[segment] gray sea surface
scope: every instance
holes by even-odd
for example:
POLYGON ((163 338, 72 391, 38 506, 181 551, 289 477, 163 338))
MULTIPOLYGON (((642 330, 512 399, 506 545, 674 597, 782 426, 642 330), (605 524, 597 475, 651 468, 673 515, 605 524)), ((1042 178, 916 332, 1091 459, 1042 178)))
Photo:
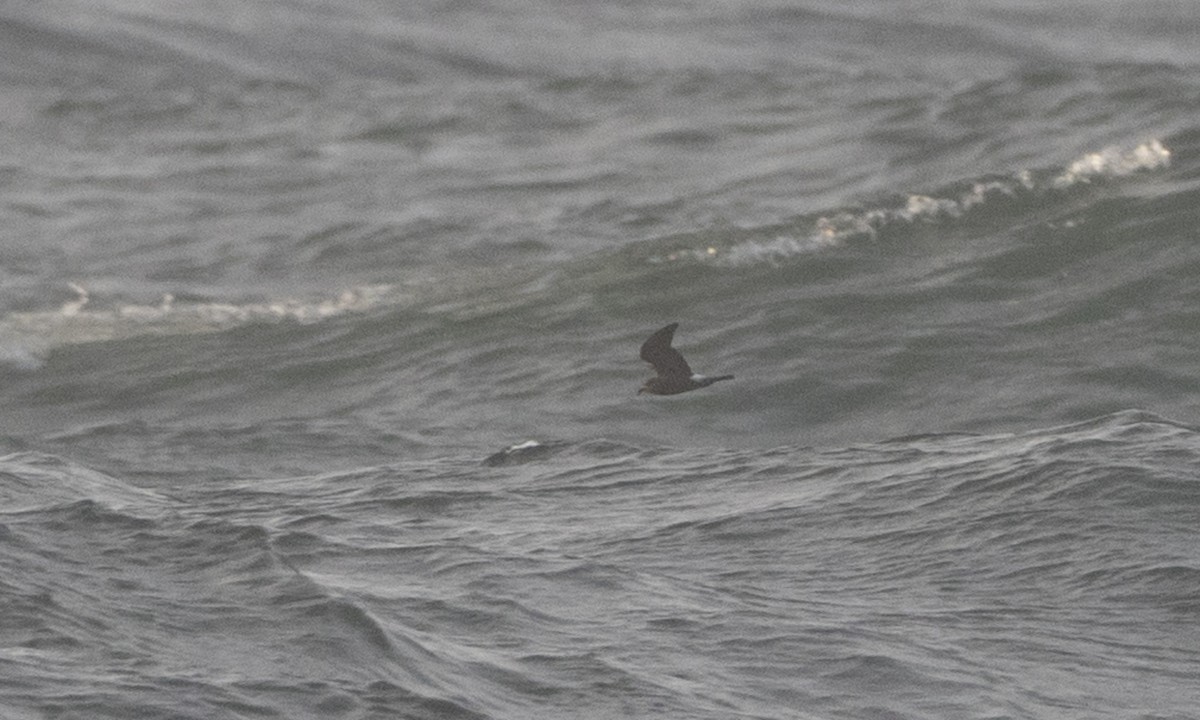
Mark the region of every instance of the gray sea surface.
POLYGON ((537 718, 1041 718, 1191 720, 1200 706, 1200 47, 1200 11, 1184 1, 615 2, 302 0, 50 0, 0 4, 0 711, 2 719, 537 718), (678 397, 636 395, 651 371, 637 356, 642 340, 669 322, 694 370, 737 378, 678 397))

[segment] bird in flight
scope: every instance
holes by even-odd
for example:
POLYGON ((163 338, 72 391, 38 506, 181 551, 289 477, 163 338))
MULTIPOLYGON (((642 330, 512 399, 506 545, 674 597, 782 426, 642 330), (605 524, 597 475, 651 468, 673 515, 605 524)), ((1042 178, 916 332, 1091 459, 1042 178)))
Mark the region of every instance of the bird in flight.
POLYGON ((679 323, 671 323, 652 334, 641 346, 640 358, 652 365, 658 375, 647 380, 637 394, 673 395, 704 387, 722 380, 733 379, 734 375, 724 375, 711 377, 695 374, 681 354, 671 346, 673 335, 679 323))

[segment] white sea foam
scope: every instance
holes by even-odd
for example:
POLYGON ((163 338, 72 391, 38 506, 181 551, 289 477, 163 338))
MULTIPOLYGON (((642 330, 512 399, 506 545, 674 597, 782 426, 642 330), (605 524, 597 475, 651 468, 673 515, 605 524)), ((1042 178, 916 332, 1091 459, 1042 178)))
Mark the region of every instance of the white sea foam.
POLYGON ((311 300, 289 299, 242 303, 204 302, 179 302, 172 294, 166 294, 155 304, 118 303, 108 307, 98 306, 82 283, 69 283, 76 296, 55 310, 14 313, 0 319, 0 363, 21 369, 32 370, 40 367, 47 352, 57 346, 126 338, 141 335, 197 334, 221 331, 256 322, 291 322, 311 323, 349 313, 365 311, 378 305, 396 301, 400 296, 391 285, 362 286, 345 290, 333 296, 311 300))
POLYGON ((1024 194, 1066 190, 1073 186, 1107 178, 1118 178, 1140 172, 1162 169, 1169 165, 1171 153, 1159 140, 1155 139, 1130 147, 1115 146, 1083 155, 1046 179, 1045 173, 1039 179, 1031 170, 1021 170, 1009 176, 976 181, 965 190, 946 195, 910 194, 900 206, 847 211, 818 217, 807 232, 784 233, 767 240, 754 239, 737 241, 725 247, 709 243, 703 247, 677 250, 655 259, 660 262, 685 260, 711 262, 735 266, 772 262, 821 250, 856 237, 876 239, 881 231, 891 227, 964 218, 972 211, 1000 199, 1012 199, 1024 194))
POLYGON ((1125 176, 1136 172, 1163 168, 1169 166, 1171 153, 1159 140, 1155 139, 1141 144, 1131 149, 1116 147, 1110 147, 1097 152, 1088 153, 1073 162, 1060 174, 1054 178, 1051 184, 1056 188, 1064 188, 1083 182, 1089 182, 1098 178, 1125 176))

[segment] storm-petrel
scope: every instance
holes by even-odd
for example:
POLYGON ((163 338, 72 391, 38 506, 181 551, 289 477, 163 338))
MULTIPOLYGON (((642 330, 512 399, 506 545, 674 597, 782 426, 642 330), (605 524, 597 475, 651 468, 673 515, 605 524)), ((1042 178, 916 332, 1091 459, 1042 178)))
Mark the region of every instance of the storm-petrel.
POLYGON ((678 323, 672 323, 653 333, 641 346, 640 357, 645 361, 651 364, 657 373, 656 377, 648 379, 637 394, 646 393, 661 395, 669 395, 681 393, 707 386, 722 380, 733 379, 734 375, 724 375, 713 377, 707 377, 693 373, 685 359, 671 344, 678 323))

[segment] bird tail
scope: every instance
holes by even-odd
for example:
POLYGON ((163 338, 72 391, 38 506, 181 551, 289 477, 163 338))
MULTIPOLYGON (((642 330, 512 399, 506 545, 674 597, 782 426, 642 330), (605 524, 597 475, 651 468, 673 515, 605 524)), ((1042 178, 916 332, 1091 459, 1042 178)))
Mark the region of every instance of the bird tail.
POLYGON ((720 381, 734 379, 734 375, 728 374, 714 377, 710 377, 702 379, 703 386, 707 386, 720 381))

